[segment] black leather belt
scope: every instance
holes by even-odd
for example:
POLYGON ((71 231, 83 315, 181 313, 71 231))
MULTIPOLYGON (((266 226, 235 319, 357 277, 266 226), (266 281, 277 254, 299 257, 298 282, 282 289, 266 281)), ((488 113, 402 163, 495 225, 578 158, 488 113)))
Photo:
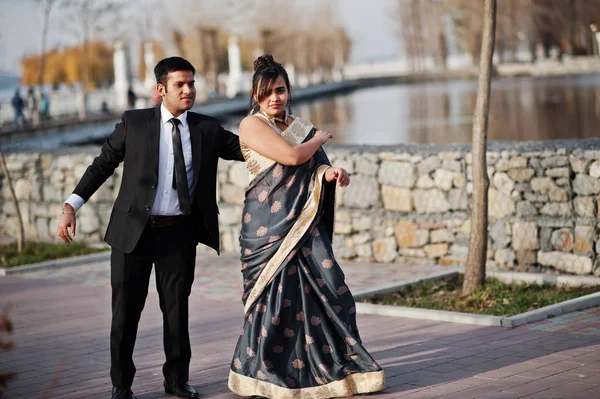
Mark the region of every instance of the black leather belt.
POLYGON ((157 228, 166 227, 182 223, 188 220, 189 216, 184 215, 168 216, 155 215, 151 215, 149 220, 149 224, 151 228, 157 228))

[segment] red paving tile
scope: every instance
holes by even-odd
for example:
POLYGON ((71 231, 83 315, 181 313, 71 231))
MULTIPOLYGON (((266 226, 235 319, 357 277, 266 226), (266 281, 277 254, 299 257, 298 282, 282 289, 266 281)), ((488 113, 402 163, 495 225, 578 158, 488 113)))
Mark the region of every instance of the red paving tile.
MULTIPOLYGON (((552 331, 539 327, 600 322, 600 312, 595 310, 557 317, 552 322, 507 329, 368 315, 359 315, 358 322, 365 345, 384 368, 389 383, 386 390, 368 398, 575 398, 600 399, 600 336, 578 332, 569 327, 568 332, 552 331)), ((108 398, 110 392, 108 340, 110 316, 110 289, 104 284, 68 283, 64 279, 0 277, 0 306, 10 302, 15 329, 13 338, 16 348, 0 355, 0 372, 14 371, 19 374, 9 384, 5 397, 52 398, 108 398)), ((191 301, 190 331, 193 348, 190 381, 207 398, 233 399, 238 397, 228 391, 226 384, 230 359, 242 322, 240 301, 216 300, 214 294, 206 295, 196 286, 191 301)), ((138 371, 133 388, 138 398, 163 398, 161 367, 163 362, 161 317, 156 294, 150 292, 141 322, 134 357, 138 371)))

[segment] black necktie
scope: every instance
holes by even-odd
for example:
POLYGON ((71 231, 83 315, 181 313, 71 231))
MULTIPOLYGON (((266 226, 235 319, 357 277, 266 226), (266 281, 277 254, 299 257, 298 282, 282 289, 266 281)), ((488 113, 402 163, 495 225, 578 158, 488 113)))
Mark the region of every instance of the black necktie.
POLYGON ((172 186, 177 192, 179 203, 179 208, 183 214, 189 214, 191 211, 191 207, 187 177, 180 132, 178 125, 182 122, 176 118, 172 118, 169 122, 173 123, 172 138, 174 158, 174 173, 172 186))

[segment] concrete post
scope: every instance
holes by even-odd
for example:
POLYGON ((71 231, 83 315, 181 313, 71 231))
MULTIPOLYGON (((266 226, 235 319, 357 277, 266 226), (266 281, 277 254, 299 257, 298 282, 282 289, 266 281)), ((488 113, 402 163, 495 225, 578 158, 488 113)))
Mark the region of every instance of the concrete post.
POLYGON ((128 74, 127 56, 126 55, 125 47, 122 41, 116 41, 114 44, 113 63, 114 71, 114 84, 113 88, 115 97, 115 107, 118 112, 127 108, 127 95, 129 83, 128 74))
POLYGON ((233 98, 241 91, 242 77, 242 70, 240 50, 237 36, 229 36, 228 47, 229 73, 227 83, 226 94, 228 98, 233 98))

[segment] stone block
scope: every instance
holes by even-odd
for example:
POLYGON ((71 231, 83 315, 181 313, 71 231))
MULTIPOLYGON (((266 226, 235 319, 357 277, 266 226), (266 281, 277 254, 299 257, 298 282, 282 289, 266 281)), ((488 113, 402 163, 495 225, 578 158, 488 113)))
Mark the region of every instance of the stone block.
POLYGON ((401 256, 408 257, 423 258, 428 257, 423 249, 403 248, 402 248, 398 250, 398 252, 401 256))
POLYGON ((552 202, 567 202, 568 200, 568 194, 566 190, 559 188, 553 188, 555 189, 551 189, 549 193, 549 197, 552 202))
POLYGON ((493 175, 492 181, 492 185, 497 189, 502 192, 506 194, 510 194, 514 188, 515 184, 506 173, 498 172, 493 175))
POLYGON ((515 204, 510 196, 497 190, 493 188, 490 188, 488 194, 488 213, 491 218, 503 218, 515 214, 515 204))
POLYGON ((421 161, 417 166, 418 171, 420 175, 426 175, 440 168, 441 164, 441 163, 440 159, 436 156, 430 156, 421 161))
POLYGON ((529 250, 518 250, 520 251, 516 251, 516 253, 517 263, 522 266, 530 265, 534 265, 537 261, 536 254, 537 251, 529 250))
POLYGON ((551 242, 554 249, 559 251, 566 252, 570 252, 573 248, 573 235, 570 229, 563 228, 553 231, 551 238, 551 242))
POLYGON ((371 258, 373 255, 373 251, 370 244, 363 244, 361 245, 357 245, 355 248, 356 255, 361 258, 371 258))
POLYGON ((568 157, 566 156, 555 156, 557 157, 552 157, 544 159, 541 162, 541 166, 544 168, 552 168, 563 167, 568 165, 568 157))
POLYGON ((232 164, 228 171, 228 176, 229 182, 240 188, 247 189, 249 182, 249 174, 245 163, 238 162, 232 164))
POLYGON ((53 234, 50 233, 49 226, 49 221, 47 218, 39 217, 35 219, 35 229, 37 233, 37 239, 42 240, 48 240, 52 238, 53 238, 53 234))
POLYGON ((545 177, 536 177, 531 180, 531 187, 534 192, 544 192, 549 191, 557 186, 554 183, 551 178, 545 177))
POLYGON ((552 240, 552 235, 553 229, 550 227, 541 227, 540 230, 540 250, 544 252, 549 252, 553 251, 552 240))
POLYGON ((460 234, 467 236, 469 236, 471 232, 471 221, 469 220, 465 220, 457 230, 457 233, 460 234))
POLYGON ((510 169, 518 169, 527 167, 527 159, 522 157, 513 157, 508 160, 504 159, 500 159, 496 164, 496 170, 504 172, 510 169))
POLYGON ((444 193, 438 189, 433 189, 427 190, 417 189, 413 191, 414 207, 418 213, 442 213, 450 210, 450 205, 444 193))
POLYGON ((377 207, 379 204, 379 185, 375 179, 361 176, 354 176, 350 185, 345 188, 343 195, 343 202, 345 207, 354 208, 367 209, 373 207, 377 207))
POLYGON ((466 259, 468 256, 469 249, 467 245, 462 245, 455 244, 451 245, 450 250, 451 255, 459 258, 466 259))
POLYGON ((426 175, 421 175, 418 179, 416 185, 417 188, 427 189, 435 187, 435 184, 433 180, 429 175, 425 174, 426 175))
POLYGON ((397 247, 396 240, 392 237, 384 237, 386 238, 377 239, 373 241, 373 254, 376 261, 384 263, 392 262, 397 255, 397 247))
POLYGON ((588 168, 590 164, 590 161, 588 160, 583 159, 573 155, 570 155, 569 159, 571 167, 574 173, 587 173, 588 168))
POLYGON ((567 217, 571 215, 571 209, 568 203, 546 203, 539 212, 543 215, 554 216, 567 217))
POLYGON ((583 197, 577 196, 573 201, 573 207, 577 216, 593 218, 596 213, 595 201, 594 197, 583 197))
POLYGON ((417 224, 409 221, 400 220, 396 225, 394 229, 394 233, 398 247, 402 248, 421 247, 429 242, 429 233, 427 230, 419 229, 417 224))
POLYGON ((240 205, 244 203, 245 198, 245 194, 244 190, 239 187, 232 184, 228 184, 224 185, 220 185, 220 192, 221 200, 223 203, 240 205))
POLYGON ((373 226, 373 222, 372 218, 366 215, 360 215, 362 216, 353 217, 352 220, 352 229, 355 231, 365 231, 371 229, 373 226))
POLYGON ((489 237, 493 240, 493 249, 502 249, 507 247, 511 240, 510 237, 510 232, 507 227, 505 221, 497 221, 490 225, 489 230, 489 237))
POLYGON ((452 188, 454 176, 453 172, 448 171, 441 169, 435 170, 434 182, 435 186, 445 191, 449 191, 452 188))
POLYGON ((534 216, 538 215, 538 211, 536 207, 529 202, 527 201, 518 201, 516 209, 517 215, 522 216, 534 216))
POLYGON ((514 223, 512 227, 512 245, 514 250, 534 250, 539 248, 538 229, 538 225, 534 222, 519 222, 514 223))
POLYGON ((455 211, 458 210, 467 210, 469 206, 469 199, 467 195, 467 191, 463 188, 453 188, 448 194, 448 201, 450 205, 450 209, 455 211))
POLYGON ((383 161, 379 169, 378 176, 379 183, 392 186, 406 188, 411 188, 414 186, 416 179, 414 171, 414 165, 410 163, 404 162, 383 161))
POLYGON ((442 243, 438 244, 426 245, 424 248, 425 253, 426 253, 428 258, 432 259, 441 257, 447 254, 448 252, 448 244, 446 243, 442 243))
POLYGON ((585 152, 584 150, 583 156, 585 159, 592 160, 596 160, 600 159, 600 150, 586 150, 585 152))
POLYGON ((509 249, 502 249, 500 250, 495 251, 494 255, 494 259, 498 264, 508 266, 513 266, 515 261, 515 252, 509 249))
POLYGON ((379 166, 377 161, 373 161, 361 158, 360 158, 355 161, 355 169, 357 173, 366 176, 376 176, 378 171, 379 166))
POLYGON ((89 234, 97 232, 100 230, 100 222, 98 216, 92 206, 86 206, 81 209, 78 213, 77 218, 77 231, 83 234, 89 234))
POLYGON ((384 209, 394 211, 404 212, 408 212, 412 211, 413 207, 412 200, 412 194, 410 189, 394 187, 393 186, 383 185, 381 188, 381 195, 384 207, 384 209))
POLYGON ((222 225, 229 226, 241 226, 242 214, 242 209, 241 205, 237 206, 222 204, 219 209, 220 214, 219 217, 219 221, 222 225))
POLYGON ((565 167, 561 168, 556 168, 548 169, 545 171, 545 175, 549 177, 555 177, 553 178, 562 177, 567 177, 567 179, 570 175, 570 171, 568 167, 565 167))
POLYGON ((448 159, 444 159, 442 163, 442 169, 455 172, 460 172, 462 168, 461 165, 460 161, 448 159))
POLYGON ((430 235, 431 239, 431 243, 450 243, 454 241, 454 234, 447 229, 437 229, 439 230, 435 230, 431 231, 430 235))
POLYGON ((575 235, 575 239, 573 247, 573 251, 577 254, 581 255, 592 256, 594 253, 594 239, 596 235, 594 227, 590 226, 576 226, 574 231, 575 235))
POLYGON ((354 245, 354 246, 364 244, 369 242, 373 239, 370 233, 361 233, 359 234, 355 234, 351 236, 352 241, 354 245))
POLYGON ((590 257, 571 254, 560 252, 543 252, 539 251, 537 255, 538 263, 544 266, 550 266, 561 271, 581 275, 591 274, 593 263, 590 257))
POLYGON ((600 178, 600 160, 595 160, 590 166, 589 171, 589 175, 594 178, 600 178))
POLYGON ((593 177, 587 175, 581 174, 577 174, 572 184, 574 192, 580 195, 587 195, 596 194, 600 193, 600 181, 593 177))
POLYGON ((528 168, 524 168, 520 169, 512 169, 508 170, 508 175, 513 181, 517 182, 521 182, 528 181, 532 178, 535 173, 534 169, 528 168))
POLYGON ((453 182, 453 184, 455 187, 462 188, 466 186, 466 179, 464 175, 460 173, 454 173, 453 182))

